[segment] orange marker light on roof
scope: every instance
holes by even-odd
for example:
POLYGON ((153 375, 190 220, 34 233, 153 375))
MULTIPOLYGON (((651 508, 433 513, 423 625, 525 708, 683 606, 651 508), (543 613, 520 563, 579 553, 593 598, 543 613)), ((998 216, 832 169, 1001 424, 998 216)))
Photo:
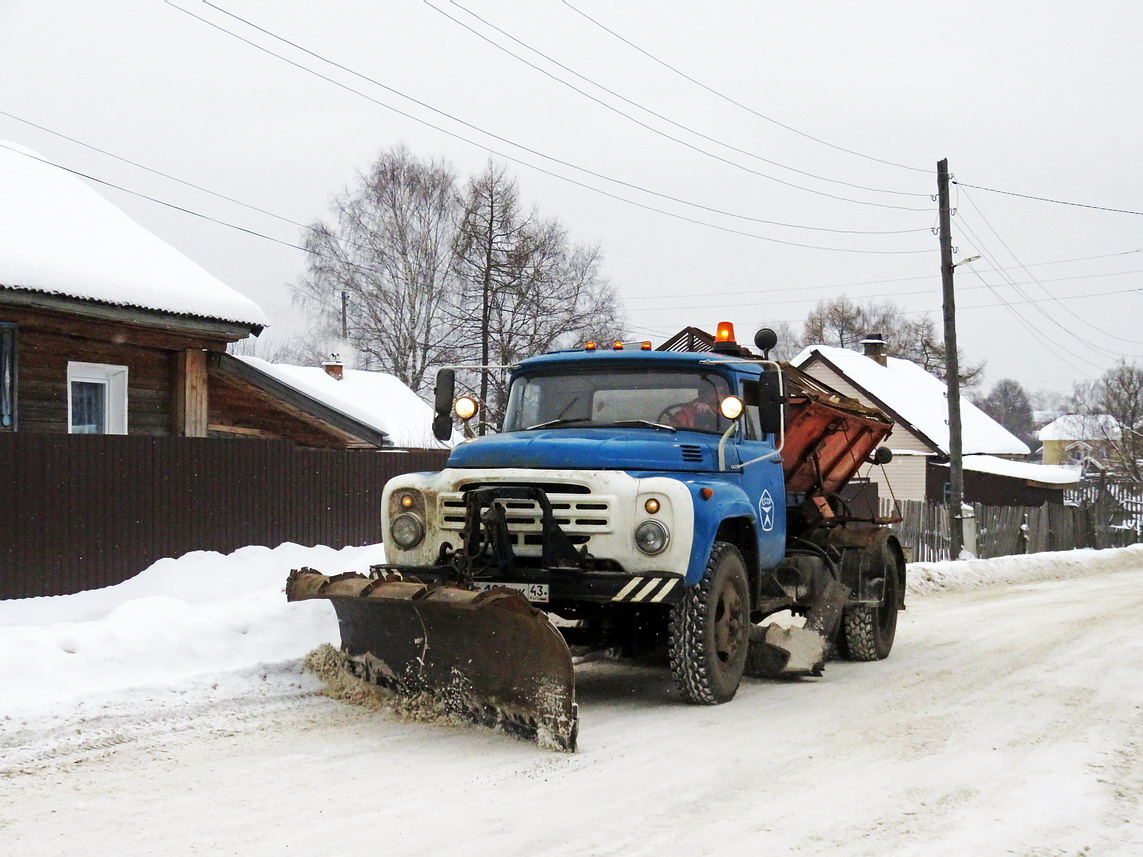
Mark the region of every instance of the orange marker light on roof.
POLYGON ((717 328, 715 339, 716 342, 723 342, 732 343, 736 341, 735 338, 733 324, 730 322, 719 322, 717 328))
POLYGON ((623 341, 617 341, 613 343, 613 350, 623 350, 624 346, 623 341))
POLYGON ((641 350, 652 350, 652 343, 649 341, 643 341, 641 344, 641 350))
POLYGON ((597 346, 594 341, 589 341, 584 345, 586 351, 592 351, 596 350, 597 346))

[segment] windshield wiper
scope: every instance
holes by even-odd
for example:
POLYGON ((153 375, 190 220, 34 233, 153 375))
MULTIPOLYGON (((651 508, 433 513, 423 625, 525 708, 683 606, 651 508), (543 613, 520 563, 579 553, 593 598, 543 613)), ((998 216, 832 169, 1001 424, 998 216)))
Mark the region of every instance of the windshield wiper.
POLYGON ((619 420, 608 423, 608 425, 623 426, 640 426, 666 430, 670 431, 673 433, 677 431, 676 427, 643 419, 627 419, 623 420, 619 420))
POLYGON ((537 430, 539 429, 564 425, 587 422, 591 422, 591 418, 585 417, 578 417, 576 418, 559 418, 539 423, 525 428, 525 431, 537 430))

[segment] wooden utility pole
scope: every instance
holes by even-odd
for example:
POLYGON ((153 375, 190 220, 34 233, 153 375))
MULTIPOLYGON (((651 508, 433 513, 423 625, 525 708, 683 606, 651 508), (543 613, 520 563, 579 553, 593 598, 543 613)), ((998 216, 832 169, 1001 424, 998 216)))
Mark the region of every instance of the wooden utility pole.
POLYGON ((950 494, 948 503, 951 542, 950 551, 952 559, 958 559, 964 544, 964 534, 962 508, 964 491, 963 474, 959 371, 955 322, 954 271, 952 255, 948 160, 944 158, 937 163, 937 176, 939 207, 939 236, 943 298, 943 313, 947 386, 950 470, 950 494))

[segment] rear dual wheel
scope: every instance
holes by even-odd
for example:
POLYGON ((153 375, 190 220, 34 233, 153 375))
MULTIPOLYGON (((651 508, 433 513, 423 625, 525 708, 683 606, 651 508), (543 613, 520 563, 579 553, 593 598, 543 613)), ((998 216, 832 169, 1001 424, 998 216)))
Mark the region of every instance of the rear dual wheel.
POLYGON ((873 661, 887 658, 894 643, 900 597, 900 574, 904 569, 899 569, 897 555, 884 541, 879 547, 879 560, 885 581, 882 600, 877 605, 858 605, 845 609, 837 638, 839 651, 846 659, 854 661, 873 661))
POLYGON ((749 642, 749 595, 745 563, 737 548, 727 542, 715 542, 702 579, 698 585, 689 588, 683 600, 672 608, 669 627, 669 650, 671 671, 676 685, 686 700, 693 703, 711 705, 725 703, 734 697, 743 677, 749 642))

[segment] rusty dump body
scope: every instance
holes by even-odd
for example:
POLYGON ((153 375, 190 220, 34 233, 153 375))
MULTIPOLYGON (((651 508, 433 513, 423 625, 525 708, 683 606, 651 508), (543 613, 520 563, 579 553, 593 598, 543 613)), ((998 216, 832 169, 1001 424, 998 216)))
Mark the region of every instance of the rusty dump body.
POLYGON ((845 397, 786 363, 782 368, 786 388, 787 412, 784 443, 781 454, 787 492, 834 494, 852 479, 877 446, 892 431, 893 423, 881 411, 864 406, 856 400, 845 397))
MULTIPOLYGON (((837 393, 789 364, 692 354, 640 358, 648 365, 693 365, 695 372, 717 373, 757 411, 769 407, 771 421, 745 439, 754 451, 724 461, 725 447, 746 430, 746 419, 718 432, 685 432, 653 419, 625 419, 607 425, 561 429, 544 422, 457 451, 444 473, 411 475, 386 487, 386 540, 397 538, 394 521, 405 518, 408 551, 423 550, 417 561, 392 559, 367 574, 324 575, 312 569, 295 569, 285 586, 288 600, 329 599, 337 613, 344 655, 355 675, 407 695, 432 694, 452 713, 568 751, 575 751, 579 727, 570 641, 583 654, 620 651, 639 658, 667 646, 675 679, 693 676, 690 650, 670 640, 676 629, 723 621, 714 609, 706 619, 694 612, 712 566, 735 551, 749 580, 726 602, 745 610, 731 629, 749 626, 750 657, 737 676, 817 675, 849 612, 891 604, 875 646, 854 636, 854 660, 885 656, 891 644, 898 602, 903 606, 904 563, 894 537, 874 518, 852 527, 834 499, 894 427, 883 413, 837 393), (787 609, 806 615, 805 629, 754 625, 764 616, 787 609), (671 528, 662 548, 639 545, 634 532, 661 523, 671 528), (784 489, 786 516, 773 515, 784 489)), ((534 359, 527 372, 579 366, 588 357, 553 355, 534 359)), ((684 645, 719 647, 728 627, 715 624, 684 645)), ((715 698, 695 690, 689 701, 713 705, 733 697, 737 678, 728 693, 715 698)))

